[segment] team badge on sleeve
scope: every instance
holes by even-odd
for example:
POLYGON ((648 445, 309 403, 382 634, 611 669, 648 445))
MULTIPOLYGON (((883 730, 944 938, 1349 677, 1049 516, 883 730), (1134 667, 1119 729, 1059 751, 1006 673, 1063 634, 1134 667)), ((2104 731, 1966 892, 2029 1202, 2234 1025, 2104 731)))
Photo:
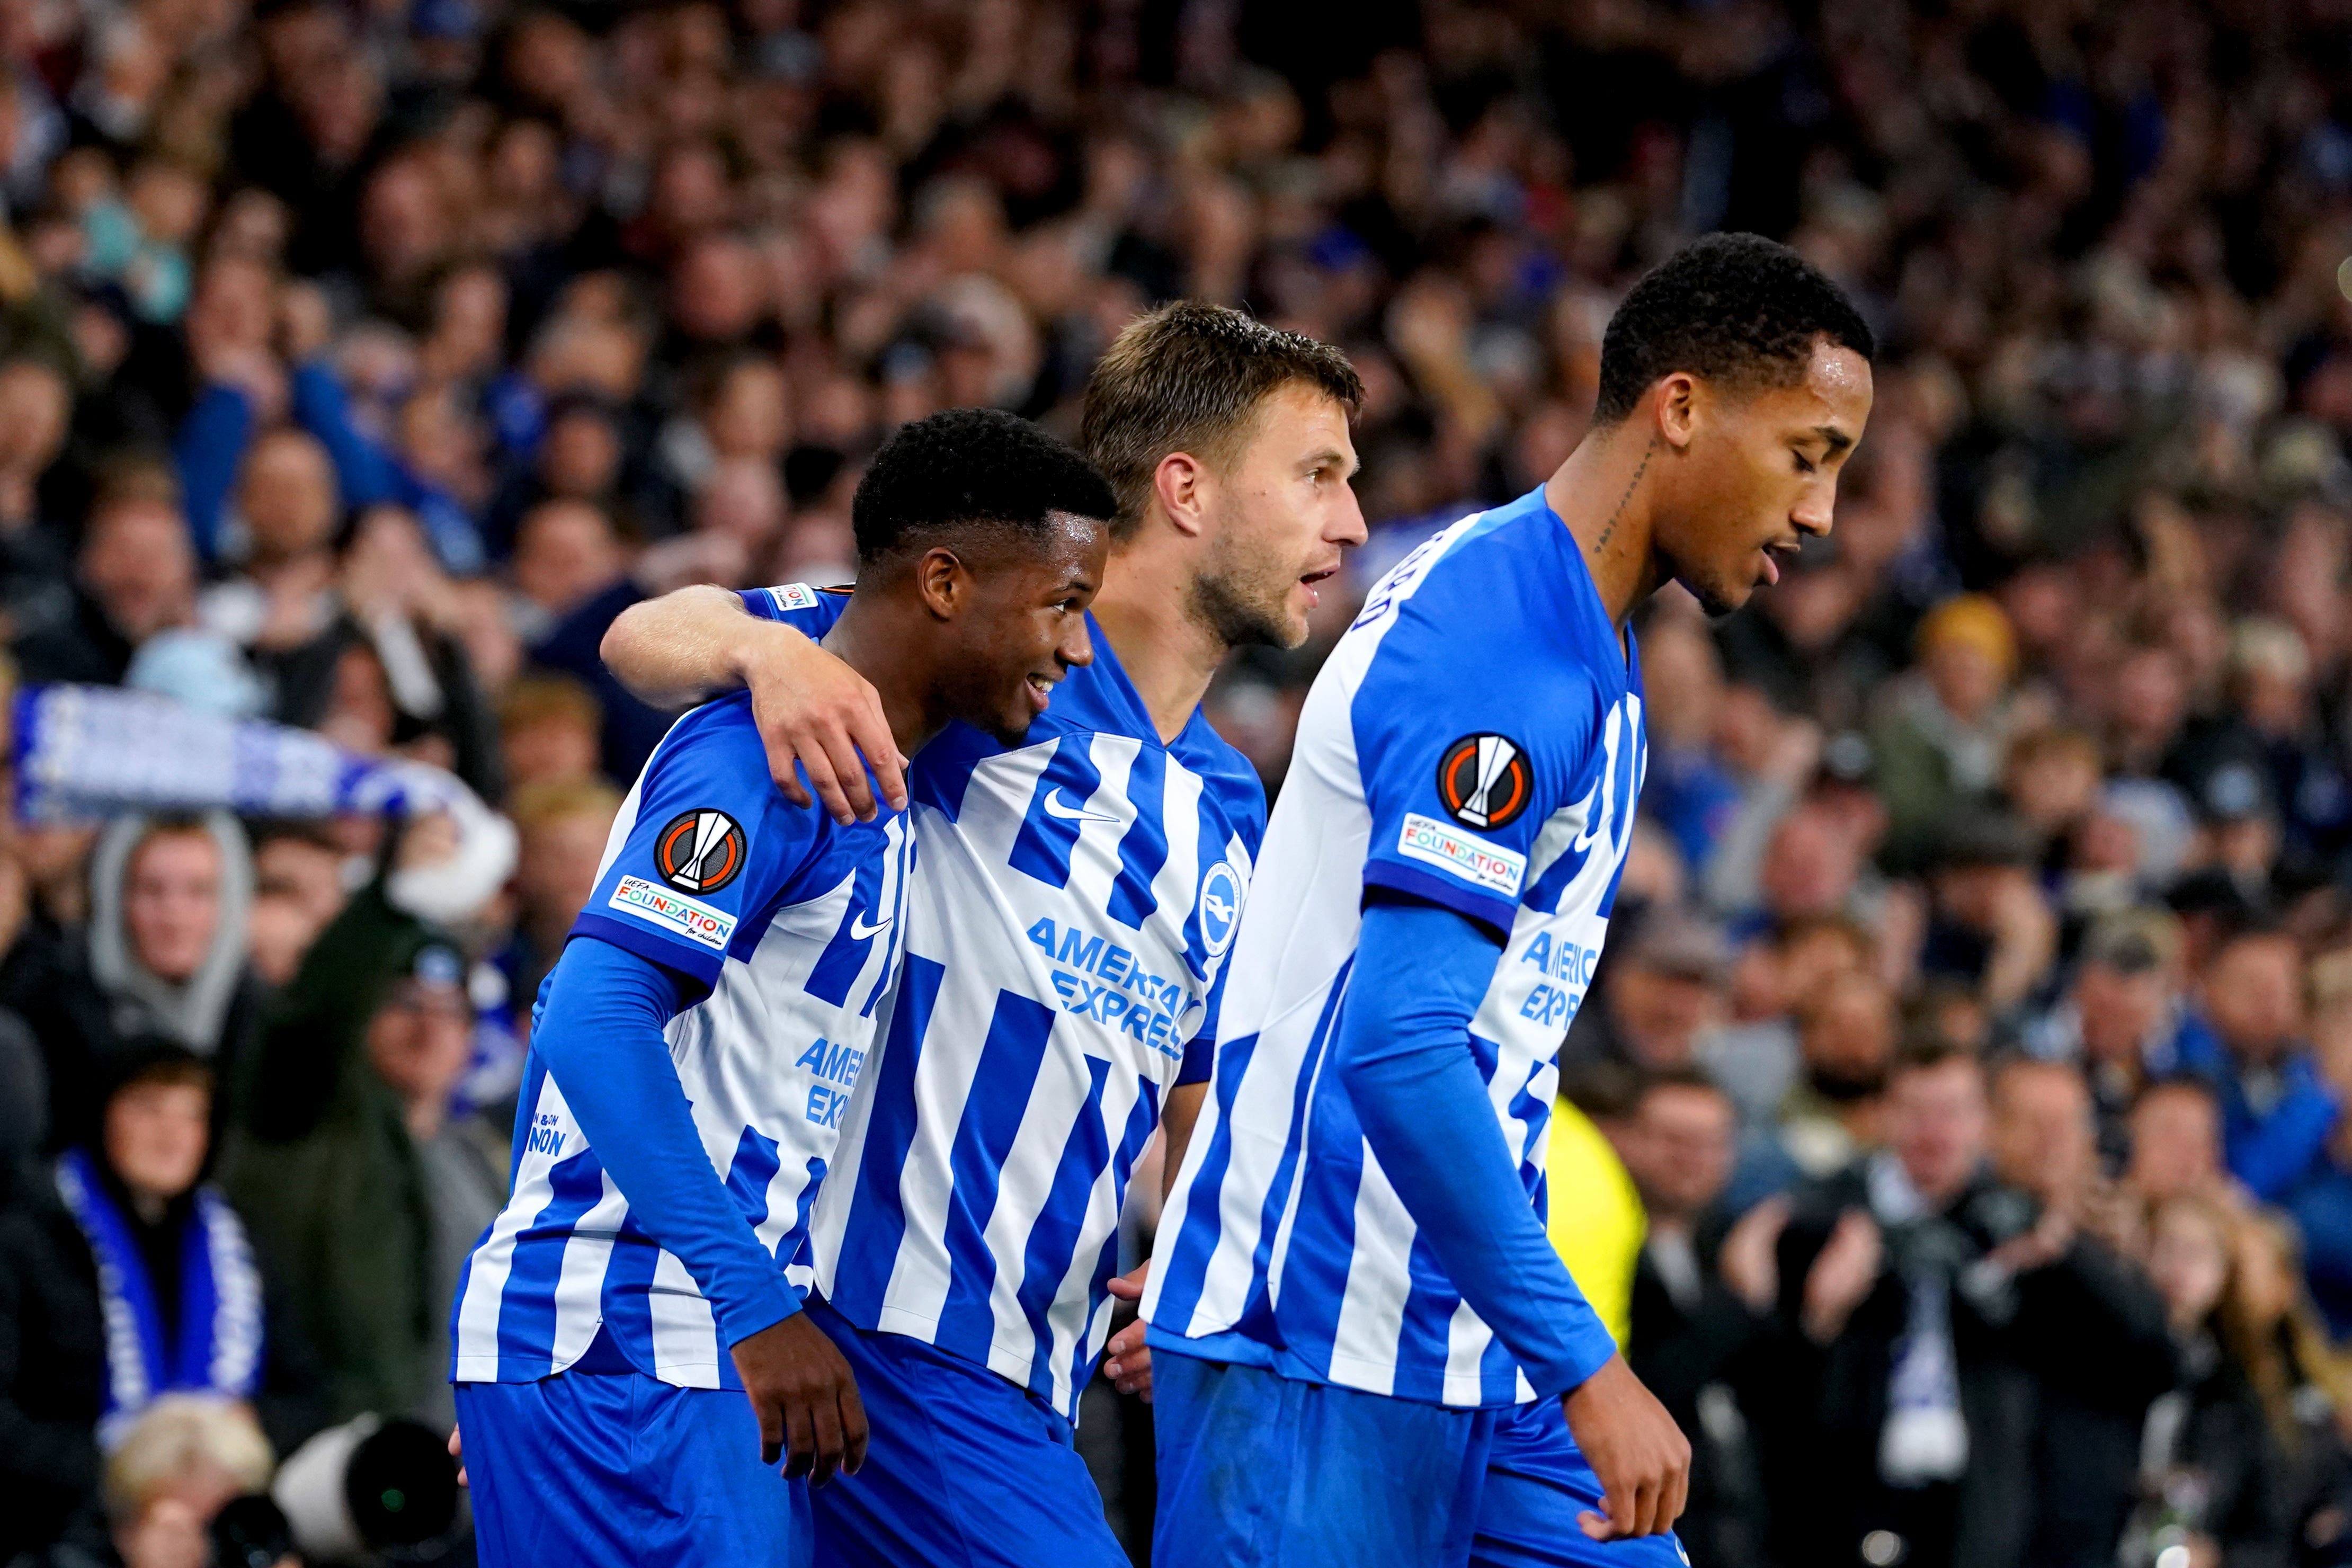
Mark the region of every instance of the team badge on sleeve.
POLYGON ((1230 944, 1238 922, 1242 899, 1240 879, 1229 863, 1220 860, 1203 877, 1198 895, 1198 913, 1202 942, 1212 956, 1222 955, 1230 944))
POLYGON ((1477 733, 1458 738, 1445 749, 1438 769, 1437 788, 1440 800, 1451 816, 1465 826, 1484 829, 1500 828, 1519 817, 1532 798, 1532 773, 1523 749, 1508 738, 1496 733, 1477 733))
POLYGON ((673 889, 690 894, 707 894, 723 889, 742 871, 747 855, 743 831, 729 815, 714 809, 698 809, 681 814, 666 825, 655 844, 656 869, 673 889))

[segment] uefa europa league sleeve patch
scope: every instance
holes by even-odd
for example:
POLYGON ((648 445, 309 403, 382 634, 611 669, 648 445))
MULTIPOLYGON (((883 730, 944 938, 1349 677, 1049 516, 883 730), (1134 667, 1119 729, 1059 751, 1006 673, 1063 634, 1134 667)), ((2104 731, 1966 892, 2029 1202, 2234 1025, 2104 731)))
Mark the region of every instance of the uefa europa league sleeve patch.
POLYGON ((1438 768, 1436 784, 1440 803, 1457 822, 1474 828, 1491 830, 1505 826, 1523 815, 1532 797, 1532 772, 1523 749, 1515 742, 1498 733, 1475 733, 1457 739, 1445 748, 1438 768))
POLYGON ((696 809, 680 814, 664 827, 654 846, 655 868, 674 889, 689 894, 709 894, 721 889, 741 874, 747 857, 746 840, 740 826, 726 813, 713 809, 696 809))

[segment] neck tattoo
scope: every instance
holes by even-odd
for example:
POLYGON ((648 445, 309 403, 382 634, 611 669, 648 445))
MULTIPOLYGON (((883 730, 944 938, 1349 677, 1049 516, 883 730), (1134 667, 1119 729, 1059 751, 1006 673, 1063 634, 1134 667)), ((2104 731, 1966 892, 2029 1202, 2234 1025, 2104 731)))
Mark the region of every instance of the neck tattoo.
POLYGON ((1656 448, 1656 439, 1654 436, 1644 450, 1643 457, 1618 503, 1594 542, 1595 557, 1606 547, 1623 511, 1643 478, 1656 448))

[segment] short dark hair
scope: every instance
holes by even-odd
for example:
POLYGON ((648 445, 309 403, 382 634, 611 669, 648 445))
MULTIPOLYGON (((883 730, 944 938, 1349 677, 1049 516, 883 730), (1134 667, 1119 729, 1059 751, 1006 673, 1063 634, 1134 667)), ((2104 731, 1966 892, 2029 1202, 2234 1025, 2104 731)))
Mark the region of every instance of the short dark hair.
POLYGON ((1980 1082, 1986 1082, 1989 1077, 1982 1057, 1964 1046, 1940 1037, 1927 1037, 1906 1041, 1897 1048, 1887 1068, 1886 1081, 1891 1085, 1896 1079, 1915 1073, 1939 1069, 1953 1064, 1963 1064, 1974 1069, 1980 1082))
POLYGON ((1644 1074, 1640 1084, 1635 1103, 1637 1108, 1645 1104, 1654 1094, 1664 1090, 1675 1089, 1705 1093, 1728 1104, 1729 1097, 1720 1084, 1704 1070, 1695 1066, 1680 1066, 1654 1069, 1644 1074))
POLYGON ((1043 537, 1051 513, 1063 512, 1108 522, 1117 500, 1101 476, 1081 454, 1029 421, 999 409, 962 408, 940 412, 901 426, 877 449, 856 488, 852 506, 852 523, 860 563, 872 563, 908 547, 935 531, 980 525, 1043 537))
POLYGON ((151 1085, 162 1087, 194 1087, 209 1094, 215 1089, 215 1077, 211 1064, 178 1040, 154 1034, 137 1034, 99 1054, 99 1064, 102 1091, 100 1105, 108 1105, 131 1088, 151 1085))
POLYGON ((1624 419, 1658 379, 1679 371, 1733 384, 1789 385, 1798 382, 1819 338, 1870 359, 1876 353, 1874 334, 1840 287, 1791 248, 1753 234, 1710 234, 1685 246, 1642 278, 1614 311, 1604 332, 1594 423, 1604 426, 1624 419))
POLYGON ((1129 321, 1105 353, 1087 382, 1080 442, 1110 483, 1119 504, 1112 532, 1123 538, 1137 528, 1148 503, 1157 466, 1171 452, 1186 451, 1214 466, 1232 460, 1253 426, 1263 399, 1287 384, 1302 384, 1331 397, 1353 415, 1364 395, 1360 378, 1341 350, 1308 336, 1276 329, 1228 306, 1177 300, 1129 321))

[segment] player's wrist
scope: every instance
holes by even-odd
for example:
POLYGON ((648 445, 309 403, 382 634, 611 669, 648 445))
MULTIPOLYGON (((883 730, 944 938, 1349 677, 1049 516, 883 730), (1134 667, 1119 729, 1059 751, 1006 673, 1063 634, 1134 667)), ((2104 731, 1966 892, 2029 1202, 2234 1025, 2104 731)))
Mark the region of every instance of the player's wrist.
POLYGON ((746 616, 725 648, 726 676, 737 686, 749 688, 764 679, 788 677, 819 651, 816 644, 799 629, 787 624, 746 616))
POLYGON ((750 1298, 713 1311, 725 1342, 730 1350, 803 1311, 805 1303, 800 1293, 780 1278, 756 1291, 750 1298))

